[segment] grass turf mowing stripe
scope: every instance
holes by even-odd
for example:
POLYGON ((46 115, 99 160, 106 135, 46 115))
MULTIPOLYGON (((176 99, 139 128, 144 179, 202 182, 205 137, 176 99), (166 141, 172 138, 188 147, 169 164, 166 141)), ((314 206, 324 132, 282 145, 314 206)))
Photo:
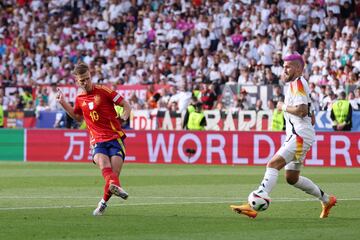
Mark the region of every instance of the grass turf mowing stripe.
MULTIPOLYGON (((234 201, 247 201, 244 199, 239 199, 241 200, 223 201, 218 201, 196 202, 174 202, 152 203, 133 203, 115 204, 111 204, 112 207, 125 206, 142 206, 163 205, 177 205, 198 204, 217 204, 234 203, 234 201)), ((81 208, 94 207, 94 205, 77 205, 71 206, 63 205, 61 206, 42 206, 20 207, 0 208, 0 211, 13 210, 18 210, 39 209, 49 209, 70 208, 81 208)), ((311 202, 318 201, 320 200, 310 198, 298 199, 277 198, 272 200, 274 202, 311 202)), ((360 201, 360 198, 351 198, 349 199, 338 199, 338 201, 360 201)))
POLYGON ((284 178, 280 178, 277 187, 272 193, 273 205, 253 222, 232 212, 229 205, 246 201, 247 194, 257 187, 264 172, 264 167, 223 166, 137 165, 128 164, 122 175, 123 184, 131 194, 129 200, 125 202, 115 198, 111 199, 105 216, 100 218, 93 217, 91 213, 102 196, 103 180, 97 168, 89 164, 63 163, 0 163, 0 240, 110 240, 115 239, 138 240, 216 240, 222 239, 231 240, 312 240, 318 238, 330 240, 335 239, 357 240, 360 235, 360 210, 356 207, 360 202, 360 191, 358 187, 360 180, 360 168, 304 168, 302 172, 329 193, 333 193, 338 197, 339 203, 326 221, 319 219, 321 205, 318 200, 288 185, 284 178))

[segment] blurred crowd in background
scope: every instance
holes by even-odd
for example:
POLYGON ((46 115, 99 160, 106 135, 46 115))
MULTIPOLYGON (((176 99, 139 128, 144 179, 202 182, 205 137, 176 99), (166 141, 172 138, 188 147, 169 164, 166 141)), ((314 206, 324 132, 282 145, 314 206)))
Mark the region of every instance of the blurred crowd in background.
POLYGON ((316 110, 329 110, 339 94, 344 91, 354 110, 360 110, 360 1, 338 0, 270 0, 266 1, 236 0, 85 0, 47 0, 2 0, 0 5, 0 102, 5 110, 30 109, 38 111, 58 109, 55 99, 56 86, 74 84, 75 80, 71 73, 76 63, 82 61, 90 65, 93 82, 112 86, 141 84, 148 87, 146 99, 139 99, 135 94, 129 99, 134 109, 168 109, 172 111, 185 111, 194 94, 203 104, 203 109, 214 109, 225 110, 225 106, 218 100, 223 86, 274 85, 274 99, 264 103, 259 100, 254 105, 249 99, 246 90, 240 87, 237 93, 237 100, 230 110, 255 109, 271 109, 282 96, 282 57, 290 53, 297 52, 302 53, 306 64, 304 75, 309 82, 316 110), (24 92, 15 92, 13 97, 6 97, 3 88, 23 85, 24 92), (155 85, 167 86, 156 90, 155 85), (32 90, 26 91, 26 86, 30 86, 32 90))

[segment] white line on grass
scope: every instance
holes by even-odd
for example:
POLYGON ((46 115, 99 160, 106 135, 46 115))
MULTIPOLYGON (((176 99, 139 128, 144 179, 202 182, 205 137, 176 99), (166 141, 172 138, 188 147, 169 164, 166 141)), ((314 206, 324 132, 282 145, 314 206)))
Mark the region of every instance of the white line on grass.
MULTIPOLYGON (((119 206, 123 207, 128 206, 140 206, 163 205, 179 205, 202 204, 217 204, 234 203, 238 202, 239 201, 245 201, 245 199, 237 199, 236 202, 234 200, 232 201, 218 201, 196 202, 173 202, 151 203, 140 203, 118 204, 111 204, 112 207, 116 207, 119 206)), ((67 205, 49 206, 36 206, 20 207, 16 207, 0 208, 0 211, 17 210, 21 210, 44 209, 50 209, 83 208, 90 208, 95 206, 97 204, 94 204, 90 205, 77 205, 71 206, 67 205)), ((289 201, 297 202, 305 202, 318 201, 317 199, 309 198, 295 198, 291 199, 285 198, 276 198, 272 200, 275 202, 291 202, 289 201)), ((338 201, 360 201, 360 198, 344 198, 342 199, 338 199, 338 201)))
MULTIPOLYGON (((237 201, 240 200, 244 200, 243 198, 239 198, 236 196, 232 197, 228 197, 206 196, 186 196, 182 197, 176 196, 133 196, 132 194, 131 199, 217 199, 237 201)), ((98 196, 0 196, 0 199, 97 199, 100 197, 98 196)), ((289 201, 293 200, 298 201, 304 201, 302 200, 308 201, 312 200, 317 201, 316 199, 310 198, 294 198, 283 197, 279 198, 272 198, 273 201, 285 201, 289 200, 289 201)), ((350 199, 344 199, 347 200, 360 200, 360 198, 352 198, 350 199)))
MULTIPOLYGON (((220 200, 218 199, 227 200, 236 200, 240 199, 236 196, 232 197, 227 197, 207 196, 186 196, 182 197, 176 196, 133 196, 132 194, 131 199, 215 199, 220 200)), ((0 196, 0 199, 94 199, 94 198, 98 200, 99 196, 0 196)), ((294 199, 296 200, 300 198, 277 198, 283 200, 283 199, 287 199, 291 200, 294 199)))

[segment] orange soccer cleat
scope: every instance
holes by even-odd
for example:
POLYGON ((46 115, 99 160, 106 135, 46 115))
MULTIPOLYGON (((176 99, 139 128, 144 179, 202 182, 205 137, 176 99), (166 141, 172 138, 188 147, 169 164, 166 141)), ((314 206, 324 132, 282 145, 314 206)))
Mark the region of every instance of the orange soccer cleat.
POLYGON ((322 211, 320 215, 320 218, 327 218, 329 214, 332 207, 336 205, 337 201, 336 197, 332 195, 329 198, 329 202, 327 203, 322 203, 322 211))
POLYGON ((257 211, 253 210, 250 206, 249 204, 244 204, 242 205, 231 205, 229 206, 233 209, 232 210, 239 214, 242 214, 248 216, 250 218, 256 218, 257 214, 257 211))

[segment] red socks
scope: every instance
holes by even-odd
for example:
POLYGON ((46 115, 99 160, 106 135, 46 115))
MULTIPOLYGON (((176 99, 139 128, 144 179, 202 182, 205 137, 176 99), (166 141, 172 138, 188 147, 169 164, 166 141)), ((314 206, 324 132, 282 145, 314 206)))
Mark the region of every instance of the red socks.
POLYGON ((103 199, 106 201, 108 201, 110 198, 112 194, 111 193, 109 190, 109 187, 111 183, 113 183, 118 186, 120 186, 120 182, 118 176, 116 176, 115 172, 114 174, 111 168, 106 168, 102 169, 102 174, 104 178, 105 182, 104 190, 104 194, 103 199))

